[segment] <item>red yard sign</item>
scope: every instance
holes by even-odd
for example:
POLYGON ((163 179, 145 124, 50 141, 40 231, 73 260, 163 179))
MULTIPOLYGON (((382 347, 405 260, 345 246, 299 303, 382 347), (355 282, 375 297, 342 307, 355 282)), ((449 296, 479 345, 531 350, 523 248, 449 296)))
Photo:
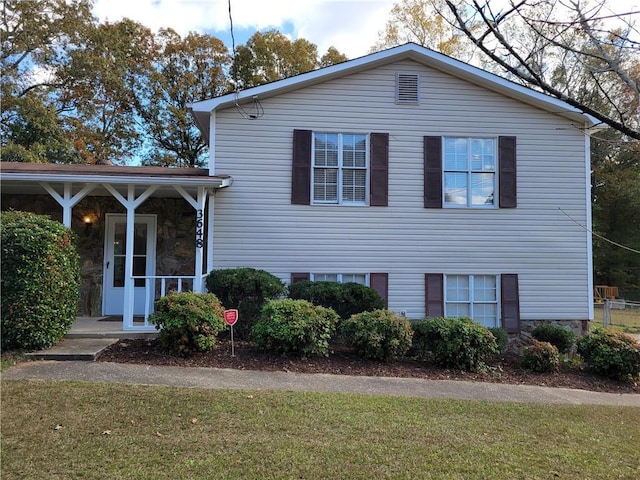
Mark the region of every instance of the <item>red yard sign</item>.
POLYGON ((237 322, 238 318, 238 311, 239 310, 235 309, 224 310, 224 319, 227 324, 231 326, 232 326, 237 322))

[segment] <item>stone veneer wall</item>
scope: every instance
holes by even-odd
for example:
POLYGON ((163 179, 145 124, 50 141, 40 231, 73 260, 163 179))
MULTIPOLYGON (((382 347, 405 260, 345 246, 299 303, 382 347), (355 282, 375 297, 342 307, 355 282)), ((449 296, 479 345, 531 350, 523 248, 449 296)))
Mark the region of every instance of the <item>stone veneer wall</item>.
MULTIPOLYGON (((72 229, 78 236, 77 246, 81 261, 81 281, 78 314, 84 316, 100 316, 102 312, 102 292, 106 213, 127 213, 124 208, 114 197, 95 197, 89 196, 81 200, 72 210, 72 229), (86 231, 84 219, 88 215, 92 220, 90 231, 86 231)), ((156 275, 193 275, 195 271, 194 259, 195 253, 195 211, 183 198, 150 198, 135 210, 137 214, 157 214, 156 275)), ((62 208, 50 195, 2 195, 2 210, 21 210, 49 216, 54 220, 62 222, 62 208)))

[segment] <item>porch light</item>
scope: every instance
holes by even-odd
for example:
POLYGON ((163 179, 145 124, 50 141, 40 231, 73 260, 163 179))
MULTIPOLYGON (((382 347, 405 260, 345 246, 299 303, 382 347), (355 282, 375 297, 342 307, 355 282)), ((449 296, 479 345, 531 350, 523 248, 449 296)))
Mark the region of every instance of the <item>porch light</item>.
POLYGON ((85 228, 85 235, 89 235, 92 229, 92 220, 90 216, 85 216, 83 220, 84 220, 85 228))

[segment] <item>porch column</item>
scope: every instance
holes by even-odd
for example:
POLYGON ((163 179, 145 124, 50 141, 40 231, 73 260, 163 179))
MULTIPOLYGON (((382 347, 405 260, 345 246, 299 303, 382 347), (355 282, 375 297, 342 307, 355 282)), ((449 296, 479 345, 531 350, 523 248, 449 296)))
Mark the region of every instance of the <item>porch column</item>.
POLYGON ((195 199, 179 185, 174 185, 174 189, 179 192, 188 203, 195 209, 196 215, 195 219, 196 223, 195 227, 195 256, 193 292, 203 292, 203 286, 202 275, 203 277, 204 247, 205 240, 204 233, 206 230, 206 201, 208 194, 208 189, 204 186, 199 186, 197 190, 197 199, 195 199))
POLYGON ((63 197, 52 187, 48 183, 42 182, 39 184, 63 207, 63 223, 67 228, 71 228, 72 214, 72 208, 81 200, 95 188, 96 184, 86 184, 76 195, 72 195, 72 183, 68 182, 64 183, 63 188, 63 197))
MULTIPOLYGON (((126 236, 125 261, 125 275, 123 315, 123 330, 130 330, 134 329, 133 319, 134 313, 134 290, 135 284, 133 276, 133 262, 135 223, 135 209, 154 193, 158 185, 151 186, 137 198, 135 195, 135 184, 127 184, 127 196, 126 200, 111 184, 104 184, 104 186, 126 209, 127 213, 126 236)), ((153 282, 151 288, 156 288, 153 282)))
POLYGON ((214 218, 215 196, 215 191, 210 192, 208 198, 209 202, 207 214, 208 214, 207 225, 207 253, 206 257, 207 261, 207 274, 211 272, 214 268, 214 218))

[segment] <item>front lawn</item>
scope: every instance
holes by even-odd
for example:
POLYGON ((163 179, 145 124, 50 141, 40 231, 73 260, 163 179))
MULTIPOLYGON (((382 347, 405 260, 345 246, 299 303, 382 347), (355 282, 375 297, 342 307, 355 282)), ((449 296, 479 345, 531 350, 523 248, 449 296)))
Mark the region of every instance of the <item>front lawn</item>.
POLYGON ((441 478, 452 479, 623 479, 640 477, 640 407, 552 406, 333 394, 254 391, 249 392, 65 382, 2 381, 2 480, 33 478, 42 479, 261 479, 274 478, 317 479, 441 478))

